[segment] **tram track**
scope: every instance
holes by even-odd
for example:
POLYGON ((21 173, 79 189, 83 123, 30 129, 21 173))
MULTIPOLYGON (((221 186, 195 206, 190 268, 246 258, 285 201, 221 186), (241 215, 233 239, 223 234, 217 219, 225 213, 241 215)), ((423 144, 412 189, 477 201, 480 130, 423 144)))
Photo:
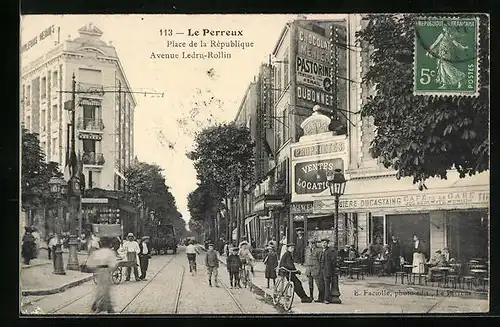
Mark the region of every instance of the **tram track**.
MULTIPOLYGON (((127 303, 119 313, 126 313, 127 308, 137 299, 139 295, 143 293, 148 286, 159 274, 163 272, 166 267, 178 256, 174 254, 155 274, 152 278, 147 281, 147 282, 131 300, 127 302, 127 303)), ((77 302, 86 298, 94 292, 93 288, 92 290, 84 294, 69 302, 50 311, 49 310, 49 314, 56 314, 60 311, 64 309, 77 302)))

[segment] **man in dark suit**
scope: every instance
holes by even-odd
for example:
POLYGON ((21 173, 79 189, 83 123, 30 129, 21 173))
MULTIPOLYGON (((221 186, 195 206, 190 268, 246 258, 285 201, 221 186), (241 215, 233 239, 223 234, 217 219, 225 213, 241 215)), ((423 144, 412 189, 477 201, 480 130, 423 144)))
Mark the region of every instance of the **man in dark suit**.
POLYGON ((340 293, 338 285, 338 277, 336 269, 337 255, 336 251, 329 247, 329 239, 325 238, 326 239, 322 239, 322 246, 323 250, 320 254, 320 280, 323 280, 321 287, 324 288, 324 292, 319 292, 325 295, 323 300, 325 304, 334 303, 341 304, 340 293))
POLYGON ((144 236, 139 244, 139 250, 140 248, 139 256, 141 275, 139 278, 141 280, 146 280, 146 273, 148 268, 149 262, 150 256, 151 258, 149 243, 149 236, 144 236))
MULTIPOLYGON (((298 271, 294 265, 293 254, 295 247, 295 243, 287 243, 287 250, 281 258, 279 265, 280 268, 284 268, 291 271, 297 271, 291 274, 291 280, 294 285, 294 289, 296 294, 301 298, 302 303, 308 303, 312 302, 312 298, 308 297, 304 290, 301 282, 296 275, 301 273, 299 269, 298 271)), ((281 269, 279 271, 280 275, 288 277, 288 272, 281 269)))
POLYGON ((297 263, 303 265, 305 260, 305 252, 306 244, 304 234, 304 229, 302 228, 298 228, 296 229, 297 233, 295 251, 294 256, 296 264, 297 263))

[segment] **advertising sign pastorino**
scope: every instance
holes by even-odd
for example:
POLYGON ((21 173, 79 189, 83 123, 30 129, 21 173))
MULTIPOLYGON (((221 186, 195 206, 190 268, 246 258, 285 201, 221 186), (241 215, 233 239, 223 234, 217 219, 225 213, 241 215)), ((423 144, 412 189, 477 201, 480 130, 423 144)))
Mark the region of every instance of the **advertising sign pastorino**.
POLYGON ((299 26, 297 28, 297 53, 295 59, 297 105, 301 107, 312 108, 317 104, 323 107, 332 107, 334 104, 334 99, 332 95, 332 67, 330 61, 330 46, 328 37, 305 29, 299 26))
POLYGON ((343 160, 339 158, 334 159, 297 163, 294 168, 295 172, 295 179, 294 181, 296 194, 312 194, 319 193, 328 188, 327 177, 327 172, 332 172, 338 168, 343 170, 343 160))

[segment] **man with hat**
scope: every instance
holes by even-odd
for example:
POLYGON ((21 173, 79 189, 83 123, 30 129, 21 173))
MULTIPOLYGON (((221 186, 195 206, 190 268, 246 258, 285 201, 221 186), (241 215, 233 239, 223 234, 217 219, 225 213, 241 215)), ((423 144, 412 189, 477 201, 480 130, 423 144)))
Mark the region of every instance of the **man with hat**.
POLYGON ((149 263, 149 260, 151 257, 149 244, 150 238, 149 236, 143 236, 139 245, 140 250, 139 255, 139 259, 140 265, 141 275, 139 278, 142 280, 146 280, 146 275, 149 263))
POLYGON ((319 300, 323 300, 325 304, 334 303, 341 303, 339 290, 338 285, 338 277, 336 269, 337 253, 329 245, 330 240, 327 237, 321 240, 323 249, 320 253, 319 264, 320 262, 320 278, 323 282, 320 288, 320 295, 319 300), (324 298, 320 298, 322 294, 324 294, 324 298), (321 289, 325 289, 323 293, 321 289))
POLYGON ((306 271, 305 273, 308 278, 309 289, 310 293, 310 298, 315 298, 313 297, 314 287, 315 282, 319 293, 318 298, 315 302, 323 302, 324 295, 323 292, 323 288, 320 287, 322 283, 319 279, 320 273, 320 264, 319 260, 320 256, 320 249, 316 247, 317 239, 309 239, 309 244, 305 252, 305 261, 306 271))
POLYGON ((305 246, 306 248, 304 233, 304 229, 300 227, 296 229, 297 234, 294 257, 296 261, 296 263, 303 265, 305 260, 305 246))
POLYGON ((294 251, 295 247, 295 243, 286 243, 287 251, 283 255, 280 260, 279 267, 281 268, 285 268, 287 271, 280 269, 279 270, 280 275, 288 277, 288 270, 293 272, 289 275, 291 275, 291 280, 294 285, 294 289, 296 294, 301 298, 302 303, 309 303, 313 300, 307 296, 303 288, 301 281, 297 278, 296 274, 301 274, 300 270, 297 270, 294 264, 293 255, 292 255, 294 251))
POLYGON ((212 287, 212 275, 214 276, 215 286, 219 287, 217 278, 218 276, 218 272, 219 262, 217 253, 214 249, 214 244, 209 242, 208 246, 208 250, 205 257, 205 263, 207 270, 208 276, 209 286, 212 287))
POLYGON ((133 233, 127 233, 127 241, 124 242, 123 247, 127 260, 131 266, 127 267, 125 276, 126 276, 125 281, 130 281, 131 267, 133 265, 134 276, 136 281, 140 281, 137 262, 138 262, 137 257, 141 251, 139 245, 135 240, 133 233))

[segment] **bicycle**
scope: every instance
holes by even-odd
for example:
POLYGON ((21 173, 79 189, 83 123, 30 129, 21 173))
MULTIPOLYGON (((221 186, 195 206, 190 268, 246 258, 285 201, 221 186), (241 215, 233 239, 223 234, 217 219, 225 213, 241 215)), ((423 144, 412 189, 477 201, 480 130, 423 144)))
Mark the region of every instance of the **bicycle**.
POLYGON ((243 285, 246 289, 248 284, 250 290, 252 290, 253 286, 252 279, 250 275, 251 274, 250 272, 249 265, 245 264, 243 264, 240 275, 240 280, 243 284, 243 285))
POLYGON ((295 292, 294 291, 294 285, 292 281, 291 282, 291 277, 292 273, 298 272, 298 270, 289 270, 283 267, 281 267, 276 270, 282 270, 288 274, 288 280, 285 276, 281 275, 274 287, 272 296, 274 305, 278 305, 283 298, 283 305, 286 311, 290 310, 292 306, 295 292))
POLYGON ((195 260, 197 259, 193 258, 190 258, 188 257, 190 271, 193 276, 196 274, 197 270, 196 262, 195 260))

